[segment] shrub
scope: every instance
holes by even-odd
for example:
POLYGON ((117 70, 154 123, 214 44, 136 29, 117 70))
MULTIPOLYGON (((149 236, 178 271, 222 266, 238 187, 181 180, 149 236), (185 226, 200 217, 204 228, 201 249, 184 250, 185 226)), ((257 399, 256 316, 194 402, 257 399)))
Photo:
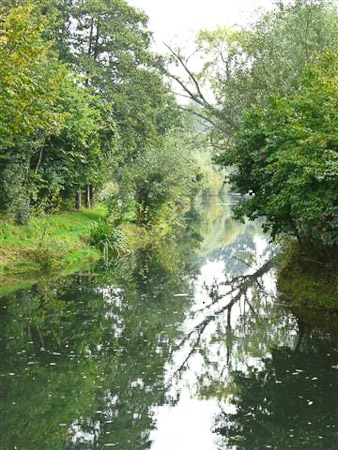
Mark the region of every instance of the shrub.
POLYGON ((109 220, 105 219, 97 222, 91 226, 90 231, 90 244, 98 248, 102 251, 105 258, 125 253, 129 253, 130 249, 126 243, 125 237, 119 228, 116 228, 109 220))

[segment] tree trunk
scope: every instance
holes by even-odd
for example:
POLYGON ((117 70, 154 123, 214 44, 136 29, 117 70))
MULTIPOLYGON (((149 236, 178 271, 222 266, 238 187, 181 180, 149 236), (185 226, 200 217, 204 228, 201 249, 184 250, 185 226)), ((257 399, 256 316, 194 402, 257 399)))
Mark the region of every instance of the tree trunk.
POLYGON ((94 59, 96 62, 99 52, 99 46, 100 28, 100 19, 98 16, 97 20, 96 35, 94 47, 94 59))
POLYGON ((92 204, 91 203, 91 191, 90 186, 92 186, 88 184, 86 187, 86 189, 85 204, 86 208, 91 209, 92 204))
POLYGON ((93 207, 94 201, 94 192, 93 185, 91 184, 89 184, 89 191, 90 201, 91 207, 93 207))
POLYGON ((81 191, 79 190, 76 194, 76 209, 79 210, 81 209, 81 191))
POLYGON ((93 33, 94 24, 94 20, 92 17, 91 21, 90 34, 89 38, 88 55, 90 56, 92 51, 92 47, 93 33))

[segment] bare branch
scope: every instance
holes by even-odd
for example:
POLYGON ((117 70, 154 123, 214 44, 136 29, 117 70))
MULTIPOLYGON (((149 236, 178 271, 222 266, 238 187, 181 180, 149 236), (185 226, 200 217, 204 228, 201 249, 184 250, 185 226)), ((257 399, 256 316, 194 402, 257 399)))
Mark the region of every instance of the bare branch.
POLYGON ((212 107, 206 99, 202 92, 198 81, 194 74, 191 72, 187 65, 189 58, 185 62, 179 53, 175 52, 167 43, 164 44, 175 58, 179 61, 181 65, 188 75, 191 80, 195 86, 197 93, 197 94, 205 106, 212 108, 212 107))
POLYGON ((215 126, 217 124, 214 121, 209 118, 198 112, 193 109, 186 108, 182 106, 179 106, 180 109, 187 112, 191 113, 204 120, 215 126))

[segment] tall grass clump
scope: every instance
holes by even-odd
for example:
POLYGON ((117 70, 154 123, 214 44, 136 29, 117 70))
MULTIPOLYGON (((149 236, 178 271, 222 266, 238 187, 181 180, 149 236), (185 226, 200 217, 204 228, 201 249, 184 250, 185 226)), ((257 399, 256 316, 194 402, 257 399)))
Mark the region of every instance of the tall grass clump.
POLYGON ((123 254, 130 253, 130 249, 126 241, 126 238, 119 228, 118 228, 112 223, 108 219, 104 219, 96 222, 97 223, 92 224, 89 230, 90 244, 96 247, 101 250, 105 259, 123 254))

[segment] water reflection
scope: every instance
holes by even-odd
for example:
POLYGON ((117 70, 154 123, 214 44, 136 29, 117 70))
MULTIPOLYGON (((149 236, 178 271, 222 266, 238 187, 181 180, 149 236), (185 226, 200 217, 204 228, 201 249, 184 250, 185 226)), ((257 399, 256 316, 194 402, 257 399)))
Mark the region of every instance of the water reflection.
POLYGON ((1 326, 3 331, 0 343, 2 410, 0 437, 2 449, 97 449, 113 447, 124 450, 143 449, 161 450, 172 449, 287 449, 337 449, 338 405, 338 361, 336 327, 318 323, 317 319, 311 322, 282 303, 276 292, 276 275, 272 267, 273 251, 258 224, 238 224, 231 219, 228 197, 221 201, 215 198, 187 215, 188 228, 177 232, 175 238, 144 249, 107 267, 95 267, 84 273, 55 282, 47 279, 29 289, 6 296, 1 301, 1 326))
POLYGON ((108 444, 127 449, 149 448, 149 432, 154 426, 150 408, 163 402, 163 367, 171 350, 172 343, 178 334, 177 326, 183 319, 184 311, 189 305, 191 294, 190 276, 194 273, 188 262, 188 254, 184 253, 185 263, 179 251, 169 248, 162 254, 154 249, 144 249, 132 257, 104 270, 97 268, 93 274, 62 280, 51 285, 47 280, 27 291, 23 291, 3 299, 2 327, 5 339, 1 340, 2 370, 2 391, 4 395, 2 429, 2 448, 48 449, 65 448, 102 448, 108 444))

